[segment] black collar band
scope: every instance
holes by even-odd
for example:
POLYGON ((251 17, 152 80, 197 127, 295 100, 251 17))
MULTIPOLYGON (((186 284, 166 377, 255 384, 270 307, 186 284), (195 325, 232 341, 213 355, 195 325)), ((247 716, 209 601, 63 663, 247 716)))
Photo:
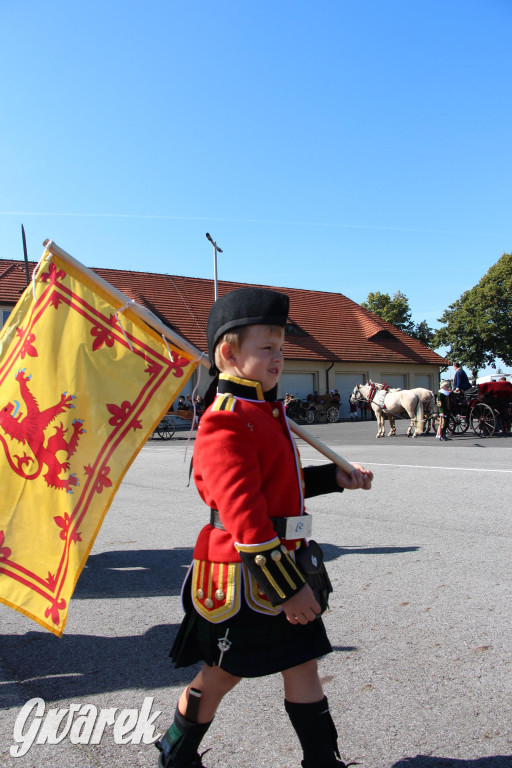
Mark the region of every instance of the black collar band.
POLYGON ((261 382, 240 378, 230 374, 220 373, 217 389, 218 393, 223 394, 230 394, 244 399, 257 400, 263 401, 264 400, 271 402, 275 400, 277 392, 277 385, 267 392, 263 393, 261 382))

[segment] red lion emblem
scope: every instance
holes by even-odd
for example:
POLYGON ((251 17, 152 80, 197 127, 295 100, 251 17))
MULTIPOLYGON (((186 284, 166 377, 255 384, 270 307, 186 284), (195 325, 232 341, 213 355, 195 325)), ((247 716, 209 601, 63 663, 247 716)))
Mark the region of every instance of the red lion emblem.
POLYGON ((26 376, 23 368, 14 377, 19 384, 21 396, 26 408, 26 416, 18 411, 19 405, 15 400, 16 408, 12 402, 0 409, 0 426, 8 436, 29 447, 38 464, 36 470, 30 474, 23 468, 35 462, 24 450, 23 456, 11 456, 8 445, 0 432, 0 438, 5 450, 11 468, 20 476, 26 479, 35 479, 41 474, 45 465, 47 469, 43 476, 48 486, 57 489, 65 489, 68 493, 72 493, 72 486, 78 486, 79 482, 76 475, 72 474, 67 477, 61 477, 61 473, 66 472, 70 466, 68 461, 62 462, 57 459, 57 452, 65 451, 68 459, 76 452, 80 436, 85 432, 83 428, 83 420, 75 419, 72 425, 72 433, 68 441, 64 438, 69 429, 64 429, 62 421, 59 426, 54 426, 55 433, 47 439, 45 432, 53 420, 60 414, 73 407, 72 401, 75 397, 63 392, 58 403, 43 411, 40 410, 36 399, 27 386, 32 376, 26 376))

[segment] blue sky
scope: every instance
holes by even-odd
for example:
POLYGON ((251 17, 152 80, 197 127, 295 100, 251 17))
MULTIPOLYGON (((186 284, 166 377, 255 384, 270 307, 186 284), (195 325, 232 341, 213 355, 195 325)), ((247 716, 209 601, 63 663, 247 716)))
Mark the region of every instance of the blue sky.
POLYGON ((430 325, 505 252, 512 252, 512 60, 510 56, 511 0, 317 0, 222 0, 218 2, 159 0, 125 3, 0 0, 1 49, 0 224, 3 257, 22 258, 20 224, 25 224, 30 258, 39 259, 46 236, 87 265, 213 277, 212 248, 204 236, 208 230, 224 251, 217 262, 220 279, 341 292, 359 303, 372 291, 406 293, 416 323, 426 318, 430 325))

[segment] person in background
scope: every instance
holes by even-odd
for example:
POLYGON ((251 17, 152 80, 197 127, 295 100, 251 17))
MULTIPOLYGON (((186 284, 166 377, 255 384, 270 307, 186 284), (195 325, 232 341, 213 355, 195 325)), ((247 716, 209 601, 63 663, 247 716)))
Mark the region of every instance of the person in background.
POLYGON ((339 406, 341 399, 339 393, 337 389, 333 390, 331 390, 331 402, 334 404, 339 406))
POLYGON ((450 439, 446 437, 446 430, 448 425, 448 421, 451 413, 450 394, 450 383, 447 381, 442 381, 437 396, 436 402, 440 416, 440 420, 436 438, 442 441, 450 439))
POLYGON ((471 388, 471 385, 467 375, 463 369, 461 368, 460 363, 454 363, 455 373, 453 383, 453 388, 455 392, 464 392, 471 388))

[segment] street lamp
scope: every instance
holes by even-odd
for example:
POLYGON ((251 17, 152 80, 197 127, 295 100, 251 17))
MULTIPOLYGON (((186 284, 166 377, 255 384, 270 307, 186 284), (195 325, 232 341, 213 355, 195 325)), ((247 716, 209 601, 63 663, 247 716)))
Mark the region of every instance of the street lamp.
POLYGON ((211 235, 207 231, 206 238, 211 242, 213 246, 214 256, 214 301, 217 301, 218 297, 218 290, 217 267, 217 252, 223 253, 221 248, 217 246, 217 243, 212 239, 211 235))

